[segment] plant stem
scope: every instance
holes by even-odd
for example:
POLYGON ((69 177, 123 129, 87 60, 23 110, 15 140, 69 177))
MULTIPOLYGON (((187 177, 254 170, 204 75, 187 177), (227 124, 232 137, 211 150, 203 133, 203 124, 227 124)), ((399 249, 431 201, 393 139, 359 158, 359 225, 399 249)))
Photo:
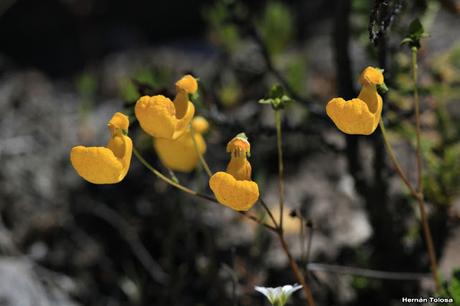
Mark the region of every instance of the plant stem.
POLYGON ((176 183, 180 183, 179 179, 177 177, 172 169, 168 168, 167 169, 169 174, 172 180, 176 182, 176 183))
POLYGON ((440 280, 438 272, 437 260, 435 251, 433 241, 429 224, 425 206, 423 196, 418 197, 418 204, 420 212, 423 231, 427 247, 432 275, 436 288, 436 292, 440 293, 442 289, 440 280))
POLYGON ((277 223, 275 218, 265 202, 262 198, 259 198, 259 201, 260 203, 266 211, 273 223, 275 228, 278 228, 278 223, 277 223))
POLYGON ((383 120, 382 118, 379 123, 379 125, 385 145, 386 148, 392 162, 398 174, 412 195, 416 198, 420 197, 419 196, 417 192, 412 185, 408 179, 401 166, 398 160, 391 144, 390 144, 383 120))
MULTIPOLYGON (((216 199, 210 196, 198 192, 188 188, 176 182, 162 174, 161 172, 154 168, 151 164, 147 162, 135 147, 133 145, 133 152, 137 159, 149 170, 159 178, 168 184, 178 189, 191 195, 199 197, 207 200, 212 202, 220 204, 216 199)), ((240 214, 243 215, 249 219, 254 221, 270 230, 274 232, 278 232, 277 228, 274 227, 266 223, 254 216, 248 213, 249 212, 239 211, 240 214)))
POLYGON ((133 152, 137 159, 149 170, 159 178, 172 186, 173 186, 183 191, 192 195, 198 196, 212 201, 214 200, 213 198, 206 195, 203 195, 180 184, 162 174, 161 172, 156 169, 146 161, 135 147, 133 145, 133 152))
POLYGON ((416 148, 417 170, 417 190, 418 198, 417 196, 423 230, 430 262, 431 269, 437 292, 441 292, 441 284, 438 273, 437 260, 427 214, 424 201, 423 188, 423 170, 421 146, 420 105, 420 101, 418 89, 418 75, 417 54, 418 50, 417 47, 412 47, 411 50, 412 59, 411 63, 412 69, 412 75, 414 86, 414 98, 416 122, 416 148))
POLYGON ((438 273, 436 256, 434 249, 433 242, 425 208, 424 201, 423 193, 416 190, 409 181, 406 176, 402 169, 391 145, 388 140, 388 138, 383 121, 382 119, 379 124, 385 144, 388 153, 398 174, 410 191, 412 196, 417 200, 420 212, 420 213, 424 236, 427 247, 432 275, 436 287, 436 291, 440 293, 441 285, 438 273))
POLYGON ((200 151, 198 147, 198 145, 195 138, 195 132, 192 127, 193 126, 190 126, 190 130, 193 143, 196 151, 198 155, 203 168, 209 177, 213 176, 212 175, 212 172, 203 155, 200 151))
POLYGON ((281 115, 281 110, 275 110, 275 121, 277 136, 278 165, 279 179, 278 183, 279 187, 279 199, 280 211, 279 224, 277 227, 277 233, 281 244, 290 264, 292 270, 295 276, 299 282, 301 284, 307 299, 307 305, 311 306, 315 306, 315 303, 312 292, 304 276, 295 260, 290 252, 286 241, 284 236, 283 225, 284 196, 284 165, 283 161, 282 138, 282 126, 281 128, 282 120, 281 115))
POLYGON ((297 279, 302 286, 302 287, 307 299, 307 305, 312 306, 316 306, 313 296, 312 292, 304 277, 304 276, 301 272, 299 267, 289 250, 289 248, 285 239, 284 236, 283 232, 279 231, 278 232, 278 236, 283 249, 288 258, 291 268, 297 279))
MULTIPOLYGON (((239 213, 263 226, 273 232, 277 233, 278 236, 284 251, 288 258, 291 268, 297 279, 302 285, 308 301, 308 306, 315 306, 315 304, 311 290, 307 284, 297 264, 291 254, 285 240, 283 232, 280 227, 276 225, 276 221, 271 212, 266 205, 263 200, 260 200, 261 204, 267 211, 275 223, 275 227, 264 222, 255 216, 243 211, 239 211, 239 213)), ((212 202, 219 203, 216 199, 212 197, 195 191, 175 182, 164 175, 145 160, 136 147, 133 146, 133 152, 137 159, 149 170, 159 178, 168 184, 178 189, 191 195, 205 199, 212 202)))
POLYGON ((414 102, 415 106, 416 126, 416 147, 417 169, 417 189, 420 194, 423 194, 423 184, 422 177, 423 173, 421 148, 421 138, 420 115, 420 102, 418 88, 418 79, 417 50, 416 46, 411 48, 412 60, 411 64, 412 68, 412 76, 414 84, 414 102))
POLYGON ((283 221, 284 199, 284 166, 283 161, 282 138, 282 130, 281 125, 282 121, 281 116, 281 110, 275 110, 275 121, 277 136, 277 140, 278 162, 278 166, 279 178, 278 182, 279 188, 279 202, 280 210, 279 223, 279 227, 280 231, 283 231, 283 221))

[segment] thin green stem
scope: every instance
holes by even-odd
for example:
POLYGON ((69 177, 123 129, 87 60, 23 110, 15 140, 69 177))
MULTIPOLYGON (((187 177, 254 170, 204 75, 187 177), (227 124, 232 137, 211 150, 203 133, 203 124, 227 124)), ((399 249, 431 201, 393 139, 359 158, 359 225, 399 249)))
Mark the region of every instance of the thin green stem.
POLYGON ((414 85, 414 99, 416 123, 416 149, 417 171, 417 191, 418 197, 417 197, 420 214, 425 240, 430 261, 431 270, 435 284, 437 293, 441 291, 441 284, 438 272, 437 260, 434 245, 426 211, 423 192, 423 170, 421 146, 421 134, 420 111, 420 101, 418 87, 418 73, 417 54, 418 50, 417 47, 411 47, 411 55, 412 77, 414 85))
POLYGON ((268 224, 264 222, 260 219, 253 215, 248 213, 249 212, 243 211, 239 211, 237 212, 244 216, 251 220, 252 220, 270 230, 270 231, 277 232, 278 232, 277 228, 273 227, 273 226, 268 224))
MULTIPOLYGON (((243 211, 239 211, 238 213, 263 226, 273 232, 277 233, 278 236, 284 251, 290 263, 293 272, 297 279, 303 286, 304 291, 306 295, 309 306, 315 306, 315 304, 311 290, 292 255, 290 252, 284 237, 283 231, 276 225, 276 221, 271 212, 263 201, 262 199, 261 202, 262 206, 266 208, 269 214, 275 223, 275 227, 264 222, 255 216, 243 211)), ((145 160, 138 150, 133 146, 133 152, 137 159, 150 171, 159 178, 168 184, 184 192, 213 202, 218 203, 216 199, 207 195, 199 193, 180 184, 175 182, 164 175, 145 160)))
POLYGON ((424 201, 423 196, 418 198, 418 203, 420 214, 423 230, 424 235, 430 262, 430 266, 434 283, 435 281, 436 292, 440 293, 442 289, 441 284, 440 278, 438 273, 438 269, 437 260, 430 228, 427 215, 424 201))
POLYGON ((169 174, 172 180, 176 182, 176 183, 180 183, 179 179, 177 177, 172 169, 168 168, 167 169, 169 174))
POLYGON ((441 291, 441 285, 438 273, 437 272, 437 261, 430 229, 425 208, 424 201, 423 193, 421 193, 414 188, 407 178, 401 167, 392 147, 388 140, 386 132, 383 121, 381 119, 380 123, 380 127, 386 148, 389 155, 398 174, 410 191, 413 197, 417 200, 420 212, 421 219, 423 230, 425 240, 430 261, 430 265, 433 279, 435 283, 437 293, 441 291))
POLYGON ((289 263, 294 274, 297 279, 302 286, 304 292, 306 296, 307 300, 309 306, 316 306, 311 289, 306 280, 297 263, 293 257, 289 250, 289 248, 282 231, 278 231, 278 236, 282 247, 285 253, 288 258, 289 263))
MULTIPOLYGON (((220 203, 214 198, 205 194, 200 193, 184 186, 176 182, 164 175, 159 171, 153 167, 150 163, 146 161, 137 149, 137 148, 133 147, 133 152, 137 159, 149 170, 155 175, 162 180, 168 184, 178 189, 191 195, 199 197, 215 203, 220 203)), ((249 219, 254 221, 272 231, 277 232, 278 230, 274 227, 264 222, 256 217, 252 215, 247 212, 239 211, 240 214, 243 215, 249 219)))
POLYGON ((291 267, 291 269, 302 287, 307 299, 307 304, 310 306, 316 306, 311 289, 306 280, 297 263, 290 252, 286 241, 284 236, 283 225, 284 203, 284 195, 285 191, 284 184, 284 165, 283 161, 282 138, 282 125, 281 110, 275 110, 275 121, 277 136, 278 165, 279 178, 278 182, 279 188, 279 202, 280 210, 279 225, 277 228, 277 233, 283 249, 287 257, 291 267))
POLYGON ((268 207, 264 200, 261 198, 259 198, 259 202, 265 210, 269 216, 274 225, 275 228, 278 228, 278 223, 277 223, 275 218, 271 211, 268 207))
POLYGON ((193 143, 196 151, 199 157, 200 161, 200 162, 202 165, 209 178, 210 177, 212 176, 212 172, 203 155, 199 149, 198 145, 195 138, 195 132, 192 127, 191 125, 190 128, 193 143))
POLYGON ((279 223, 279 227, 280 231, 283 231, 283 221, 284 199, 284 166, 283 161, 282 138, 282 129, 281 124, 282 126, 281 110, 275 110, 275 121, 277 136, 277 140, 278 162, 278 166, 279 178, 278 182, 279 188, 279 202, 280 210, 279 223))
POLYGON ((388 137, 383 120, 382 118, 379 123, 379 125, 382 135, 386 149, 392 162, 394 167, 401 179, 414 197, 416 198, 420 197, 418 193, 412 185, 403 170, 398 160, 391 144, 388 139, 388 137))
POLYGON ((423 183, 422 179, 423 173, 422 159, 421 146, 421 138, 420 115, 420 101, 418 87, 418 75, 417 54, 417 50, 416 46, 411 48, 412 60, 412 76, 414 84, 414 102, 415 106, 416 126, 416 146, 417 168, 417 189, 420 194, 423 194, 423 183))
POLYGON ((135 147, 133 147, 133 152, 137 159, 149 170, 159 178, 164 181, 170 185, 175 187, 187 193, 204 198, 208 200, 214 201, 214 199, 213 198, 206 195, 203 195, 180 184, 169 178, 156 169, 149 163, 146 161, 135 147))

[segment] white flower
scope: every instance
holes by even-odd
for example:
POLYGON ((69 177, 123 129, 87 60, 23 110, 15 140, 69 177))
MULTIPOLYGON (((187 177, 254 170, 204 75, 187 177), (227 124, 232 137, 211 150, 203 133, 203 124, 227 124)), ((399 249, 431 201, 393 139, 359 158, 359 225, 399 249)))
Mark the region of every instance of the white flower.
POLYGON ((270 288, 272 287, 261 287, 257 286, 256 285, 255 290, 265 295, 269 301, 272 305, 280 306, 284 306, 287 302, 290 296, 296 291, 302 288, 302 285, 300 285, 294 284, 293 286, 290 285, 286 285, 282 287, 270 288))

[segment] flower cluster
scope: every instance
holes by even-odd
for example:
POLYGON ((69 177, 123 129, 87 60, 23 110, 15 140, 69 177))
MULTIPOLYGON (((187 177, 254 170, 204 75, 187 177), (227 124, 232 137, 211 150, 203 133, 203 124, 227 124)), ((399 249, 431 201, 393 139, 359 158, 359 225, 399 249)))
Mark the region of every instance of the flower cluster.
MULTIPOLYGON (((135 104, 135 115, 142 129, 153 138, 153 147, 164 165, 171 170, 183 172, 189 172, 195 169, 200 160, 200 156, 206 152, 206 144, 203 135, 209 128, 209 124, 205 118, 199 116, 194 117, 195 107, 188 97, 198 91, 198 81, 190 75, 186 75, 176 82, 176 95, 173 101, 163 95, 143 96, 135 104)), ((79 175, 89 182, 96 184, 113 184, 122 181, 129 170, 133 147, 132 141, 128 135, 129 118, 125 115, 117 112, 108 123, 111 133, 111 137, 106 147, 92 147, 76 146, 71 151, 70 157, 72 165, 79 175)), ((259 196, 258 184, 251 180, 251 166, 247 159, 250 152, 250 145, 245 134, 241 133, 231 140, 227 146, 227 152, 231 153, 231 159, 226 172, 218 172, 211 176, 209 184, 216 197, 218 202, 235 210, 246 211, 254 205, 259 196)))
MULTIPOLYGON (((135 107, 135 115, 142 129, 153 138, 153 146, 163 164, 171 170, 183 172, 189 172, 196 168, 202 155, 206 152, 206 145, 203 135, 209 128, 208 122, 202 117, 195 117, 195 108, 189 97, 198 91, 198 81, 190 75, 186 75, 175 83, 176 93, 174 101, 162 95, 144 96, 137 101, 135 107)), ((77 146, 70 151, 71 163, 79 175, 89 182, 96 184, 112 184, 120 182, 126 175, 129 169, 133 148, 132 140, 128 136, 129 117, 121 113, 115 113, 108 124, 111 136, 106 147, 91 147, 77 146)), ((245 134, 240 133, 228 142, 227 148, 230 158, 226 171, 219 171, 210 177, 209 185, 219 203, 238 211, 248 211, 259 199, 259 189, 257 183, 251 180, 251 166, 247 158, 250 156, 250 144, 245 134)), ((374 132, 379 122, 382 110, 382 99, 377 91, 377 86, 384 84, 382 70, 368 66, 361 74, 360 81, 362 88, 358 97, 349 101, 339 98, 334 98, 327 104, 326 111, 328 115, 342 132, 349 134, 359 134, 368 135, 374 132)))

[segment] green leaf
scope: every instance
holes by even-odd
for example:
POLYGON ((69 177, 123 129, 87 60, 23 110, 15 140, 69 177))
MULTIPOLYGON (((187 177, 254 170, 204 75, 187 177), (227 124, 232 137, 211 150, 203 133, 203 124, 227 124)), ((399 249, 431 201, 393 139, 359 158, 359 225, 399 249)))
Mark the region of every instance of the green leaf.
POLYGON ((414 22, 413 20, 409 26, 409 36, 411 36, 421 38, 421 37, 424 33, 424 28, 422 24, 419 19, 415 19, 414 22))
POLYGON ((410 48, 420 48, 420 39, 428 37, 428 35, 425 31, 423 26, 419 19, 416 19, 410 23, 408 30, 408 35, 401 41, 401 45, 407 44, 410 48))
POLYGON ((291 98, 284 93, 284 89, 279 85, 274 85, 271 89, 267 97, 258 101, 258 103, 263 104, 270 104, 275 110, 284 109, 287 105, 293 101, 291 98))
POLYGON ((386 84, 384 83, 377 85, 377 89, 380 94, 384 94, 388 92, 389 90, 386 84))
POLYGON ((412 39, 408 37, 404 38, 401 42, 401 45, 408 44, 412 42, 412 39))

